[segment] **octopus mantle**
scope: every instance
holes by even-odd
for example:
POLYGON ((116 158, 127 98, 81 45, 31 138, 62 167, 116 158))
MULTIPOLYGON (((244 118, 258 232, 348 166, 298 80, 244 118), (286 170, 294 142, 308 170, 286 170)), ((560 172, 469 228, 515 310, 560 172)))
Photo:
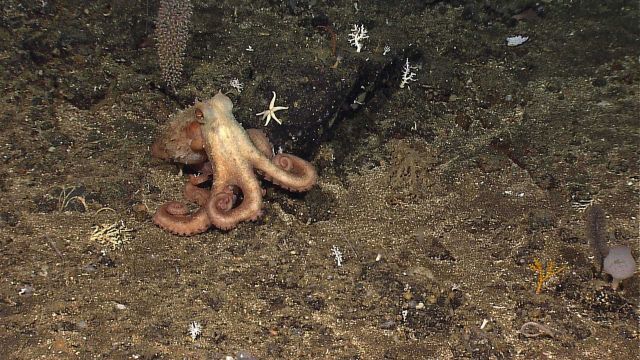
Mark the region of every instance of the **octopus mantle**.
POLYGON ((184 204, 172 201, 164 204, 157 210, 153 218, 154 223, 171 233, 187 236, 203 232, 212 226, 225 230, 233 228, 240 222, 259 218, 262 213, 262 190, 256 172, 275 184, 292 191, 307 191, 316 183, 317 173, 312 164, 298 157, 288 154, 274 155, 272 146, 264 133, 260 130, 252 129, 245 130, 235 119, 232 113, 233 104, 227 96, 220 92, 212 98, 178 113, 152 147, 152 155, 161 159, 194 166, 200 170, 200 175, 191 176, 185 188, 185 197, 201 206, 196 212, 190 213, 184 204), (210 191, 198 186, 213 178, 213 184, 210 191))

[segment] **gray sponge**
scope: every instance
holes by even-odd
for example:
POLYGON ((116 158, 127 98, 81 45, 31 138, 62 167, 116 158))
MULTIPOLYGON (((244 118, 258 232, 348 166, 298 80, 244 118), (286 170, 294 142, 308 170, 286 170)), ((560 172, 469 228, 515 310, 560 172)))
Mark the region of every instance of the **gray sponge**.
POLYGON ((636 263, 629 248, 625 246, 616 246, 611 248, 610 249, 608 255, 604 258, 603 267, 603 271, 613 276, 612 287, 615 291, 622 280, 626 279, 632 276, 636 270, 636 263))

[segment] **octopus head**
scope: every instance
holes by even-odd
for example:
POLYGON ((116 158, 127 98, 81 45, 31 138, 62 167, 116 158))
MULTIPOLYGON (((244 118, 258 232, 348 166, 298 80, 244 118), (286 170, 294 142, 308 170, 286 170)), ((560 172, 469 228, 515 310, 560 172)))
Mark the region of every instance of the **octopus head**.
POLYGON ((195 116, 198 122, 202 123, 211 122, 215 124, 222 120, 233 116, 232 114, 233 104, 230 98, 225 95, 221 92, 218 92, 214 97, 203 102, 197 102, 195 105, 195 116))

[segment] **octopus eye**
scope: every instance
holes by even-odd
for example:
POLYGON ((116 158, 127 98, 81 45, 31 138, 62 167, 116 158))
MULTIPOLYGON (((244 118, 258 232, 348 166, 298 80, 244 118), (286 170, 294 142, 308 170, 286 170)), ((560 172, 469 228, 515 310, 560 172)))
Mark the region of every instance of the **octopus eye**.
POLYGON ((195 111, 195 117, 198 119, 203 119, 204 116, 202 110, 196 108, 195 111))

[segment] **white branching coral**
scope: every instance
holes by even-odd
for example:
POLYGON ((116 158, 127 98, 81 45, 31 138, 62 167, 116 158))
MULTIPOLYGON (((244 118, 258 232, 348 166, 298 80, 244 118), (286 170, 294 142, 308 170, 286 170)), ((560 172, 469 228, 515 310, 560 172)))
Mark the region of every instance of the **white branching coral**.
POLYGON ((126 226, 122 220, 109 224, 103 224, 99 226, 95 226, 89 240, 97 242, 103 245, 108 246, 113 250, 115 250, 131 240, 131 234, 134 230, 126 227, 126 226))
POLYGON ((192 339, 194 342, 202 333, 202 328, 201 324, 195 321, 194 321, 189 324, 188 329, 188 333, 189 335, 192 339))
POLYGON ((333 244, 331 251, 331 252, 334 257, 335 262, 338 267, 341 267, 343 262, 343 255, 338 246, 334 245, 333 244))
POLYGON ((348 36, 348 40, 351 46, 356 47, 356 52, 361 52, 363 45, 362 40, 369 38, 368 33, 364 26, 365 25, 360 25, 354 24, 351 30, 351 32, 348 36))
POLYGON ((411 66, 409 62, 408 57, 403 67, 402 76, 402 80, 400 84, 400 88, 404 88, 409 82, 418 81, 415 79, 416 73, 412 71, 417 69, 417 67, 415 66, 411 66))
POLYGON ((236 77, 229 82, 229 85, 233 88, 239 93, 241 93, 244 87, 244 84, 240 82, 236 77))

